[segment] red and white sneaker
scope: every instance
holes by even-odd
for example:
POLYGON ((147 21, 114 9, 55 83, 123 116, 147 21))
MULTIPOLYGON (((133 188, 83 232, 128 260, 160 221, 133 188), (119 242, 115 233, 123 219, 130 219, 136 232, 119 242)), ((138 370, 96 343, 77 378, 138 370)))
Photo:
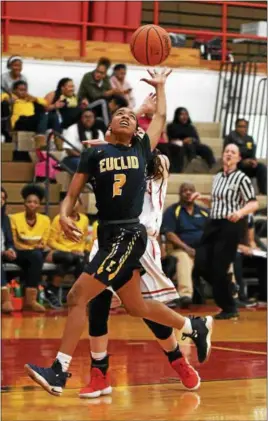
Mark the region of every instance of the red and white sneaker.
POLYGON ((200 379, 199 375, 196 370, 192 367, 184 357, 182 357, 177 359, 171 363, 172 368, 175 370, 184 387, 188 390, 196 390, 199 388, 201 379, 200 379))
POLYGON ((112 390, 110 378, 109 373, 106 373, 106 375, 103 375, 102 371, 99 369, 95 367, 94 366, 91 370, 91 378, 89 384, 80 390, 79 395, 80 398, 94 398, 98 397, 102 395, 106 395, 111 394, 112 390))

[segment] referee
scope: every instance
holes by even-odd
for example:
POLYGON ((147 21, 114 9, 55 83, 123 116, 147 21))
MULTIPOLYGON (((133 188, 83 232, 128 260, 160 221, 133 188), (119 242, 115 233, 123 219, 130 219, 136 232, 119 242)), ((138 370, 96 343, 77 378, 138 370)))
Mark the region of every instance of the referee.
MULTIPOLYGON (((241 158, 238 147, 234 144, 228 144, 225 148, 223 154, 223 170, 216 175, 212 186, 211 201, 211 210, 210 217, 204 231, 200 245, 196 250, 195 262, 193 272, 193 279, 197 281, 201 275, 212 285, 214 297, 216 304, 223 310, 214 317, 217 319, 229 319, 237 317, 238 313, 232 290, 231 274, 228 272, 231 264, 234 262, 239 242, 242 235, 246 215, 253 213, 258 209, 258 203, 256 199, 254 189, 249 178, 241 171, 236 168, 241 158)), ((205 201, 207 200, 198 193, 192 194, 192 200, 198 200, 205 201)))

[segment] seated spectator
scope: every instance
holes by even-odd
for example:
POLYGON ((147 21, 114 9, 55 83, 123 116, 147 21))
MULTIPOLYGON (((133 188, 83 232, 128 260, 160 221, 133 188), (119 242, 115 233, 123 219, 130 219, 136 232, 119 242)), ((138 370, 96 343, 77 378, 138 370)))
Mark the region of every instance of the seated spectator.
POLYGON ((86 249, 86 241, 88 234, 88 230, 89 222, 87 216, 84 214, 79 212, 79 206, 82 204, 80 198, 76 203, 76 204, 70 217, 78 229, 83 233, 77 242, 67 239, 59 223, 60 216, 58 215, 55 217, 51 225, 50 235, 48 241, 48 245, 51 250, 46 258, 46 262, 51 262, 60 266, 59 275, 54 277, 52 282, 45 288, 46 299, 52 308, 59 307, 62 305, 59 298, 60 285, 63 277, 71 267, 74 267, 74 274, 76 279, 79 277, 83 270, 84 262, 84 256, 86 249))
POLYGON ((114 113, 120 108, 124 107, 128 107, 128 103, 124 96, 116 94, 113 95, 108 98, 108 106, 110 113, 110 119, 111 119, 114 113))
MULTIPOLYGON (((1 105, 1 142, 12 142, 12 137, 10 133, 10 123, 11 111, 11 107, 9 103, 9 100, 5 99, 6 100, 2 100, 1 105)), ((1 94, 5 93, 6 94, 8 93, 1 89, 1 94)))
POLYGON ((80 158, 80 154, 84 148, 82 141, 86 140, 99 139, 104 140, 103 133, 97 129, 96 123, 96 119, 93 111, 89 110, 83 110, 79 121, 71 126, 62 133, 64 137, 70 144, 66 142, 64 144, 64 148, 67 154, 63 161, 71 170, 75 172, 77 168, 80 158))
POLYGON ((25 212, 18 213, 10 215, 11 226, 14 243, 17 256, 14 262, 22 268, 23 272, 23 280, 25 284, 25 294, 24 309, 40 312, 44 312, 46 308, 37 302, 38 287, 41 283, 42 277, 42 269, 47 248, 47 244, 50 228, 50 219, 46 216, 39 213, 38 212, 45 193, 43 188, 34 184, 28 184, 22 189, 21 194, 24 200, 25 212))
POLYGON ((194 263, 195 250, 199 243, 204 230, 204 226, 208 216, 208 211, 193 203, 190 199, 195 190, 194 184, 188 183, 184 183, 180 186, 179 195, 179 202, 170 206, 164 213, 162 226, 166 233, 167 240, 173 245, 174 250, 171 254, 177 258, 177 276, 178 290, 180 297, 180 302, 182 307, 187 307, 192 303, 193 291, 192 271, 194 263))
POLYGON ((237 119, 235 126, 235 130, 230 133, 226 138, 224 143, 224 147, 228 144, 232 143, 237 145, 239 148, 241 156, 241 160, 238 166, 238 168, 251 178, 256 177, 259 190, 261 194, 267 194, 267 170, 266 165, 258 162, 256 158, 256 146, 252 137, 247 134, 248 130, 248 121, 244 119, 237 119))
POLYGON ((184 158, 186 157, 189 162, 198 156, 204 159, 210 169, 212 168, 215 163, 215 159, 212 150, 209 146, 201 144, 200 139, 195 127, 193 126, 187 110, 182 107, 180 107, 175 110, 173 122, 167 125, 167 134, 170 144, 171 142, 172 166, 172 172, 182 172, 184 164, 184 158))
POLYGON ((107 75, 107 71, 111 64, 109 60, 105 58, 101 58, 99 61, 95 70, 87 73, 83 77, 80 86, 78 95, 80 100, 86 99, 89 103, 91 108, 96 112, 97 117, 102 117, 106 126, 108 126, 109 122, 109 114, 106 101, 108 97, 114 94, 120 94, 122 90, 116 89, 112 89, 109 78, 107 75))
POLYGON ((244 294, 244 281, 243 277, 245 267, 246 268, 254 269, 256 273, 257 277, 259 281, 258 290, 259 290, 258 299, 263 302, 267 302, 267 257, 253 254, 262 250, 256 245, 255 237, 254 220, 251 214, 248 219, 248 224, 246 229, 246 233, 245 237, 241 243, 238 247, 238 251, 234 265, 234 272, 237 284, 239 285, 239 298, 241 302, 247 303, 248 298, 244 294))
POLYGON ((36 139, 41 143, 45 143, 45 135, 47 128, 47 124, 45 112, 45 108, 47 104, 44 98, 35 97, 29 94, 27 83, 23 81, 18 81, 14 83, 13 89, 13 93, 11 96, 5 93, 1 93, 1 101, 12 104, 11 126, 14 131, 32 131, 37 133, 36 139))
MULTIPOLYGON (((3 187, 1 187, 1 249, 2 263, 9 262, 13 262, 17 257, 14 246, 11 229, 9 217, 6 213, 6 209, 7 193, 3 187)), ((13 311, 13 307, 11 302, 11 298, 9 290, 7 286, 7 279, 5 271, 2 264, 1 267, 1 309, 3 313, 9 313, 13 311)))
POLYGON ((8 72, 3 73, 2 77, 1 86, 5 92, 11 94, 13 91, 13 86, 15 82, 19 81, 23 81, 27 83, 27 79, 26 78, 21 72, 22 72, 23 64, 22 58, 19 56, 15 55, 8 58, 7 64, 8 72))
POLYGON ((133 94, 133 90, 130 84, 126 79, 127 68, 125 64, 118 64, 114 66, 113 70, 113 74, 110 78, 110 81, 112 88, 121 91, 121 95, 123 95, 127 101, 128 105, 129 108, 134 109, 135 105, 135 99, 133 94))
POLYGON ((79 118, 81 112, 81 108, 88 107, 88 102, 85 98, 80 104, 77 96, 75 93, 75 89, 74 84, 72 79, 68 78, 62 78, 58 83, 56 90, 51 92, 47 94, 45 98, 48 105, 47 109, 49 112, 49 121, 48 126, 59 132, 75 123, 79 118))

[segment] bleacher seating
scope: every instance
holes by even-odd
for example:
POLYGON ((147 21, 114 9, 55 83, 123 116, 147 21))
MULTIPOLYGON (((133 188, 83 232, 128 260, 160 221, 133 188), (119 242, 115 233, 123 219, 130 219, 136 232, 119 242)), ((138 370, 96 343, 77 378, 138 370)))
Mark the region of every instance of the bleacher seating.
MULTIPOLYGON (((21 202, 20 192, 23 184, 33 181, 34 173, 34 163, 12 162, 12 153, 15 147, 19 145, 29 151, 33 150, 32 138, 32 134, 20 133, 20 135, 13 134, 14 143, 6 144, 2 144, 2 157, 4 157, 2 167, 2 177, 3 185, 8 192, 9 196, 8 212, 13 213, 18 212, 23 210, 23 205, 21 202)), ((186 180, 193 182, 197 191, 209 196, 211 189, 213 174, 171 174, 169 180, 167 195, 165 204, 165 208, 178 201, 178 189, 180 184, 186 180)), ((215 156, 219 161, 222 151, 221 127, 219 123, 211 123, 197 122, 195 125, 199 133, 203 143, 211 147, 215 156)), ((58 184, 50 184, 50 199, 49 216, 54 217, 59 211, 60 190, 66 191, 66 187, 70 181, 70 175, 64 172, 60 172, 57 177, 58 184)), ((82 199, 86 212, 90 214, 95 215, 97 211, 95 205, 95 198, 93 193, 83 193, 82 199)), ((257 196, 259 202, 260 208, 266 208, 266 196, 257 196)), ((60 158, 61 153, 52 151, 60 158)))

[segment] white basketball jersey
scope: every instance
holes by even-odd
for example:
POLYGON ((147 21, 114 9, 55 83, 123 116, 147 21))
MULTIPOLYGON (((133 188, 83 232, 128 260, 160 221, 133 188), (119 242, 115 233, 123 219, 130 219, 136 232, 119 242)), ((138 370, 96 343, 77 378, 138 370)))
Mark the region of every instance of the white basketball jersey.
POLYGON ((167 190, 168 178, 162 179, 157 180, 152 179, 147 181, 146 192, 144 198, 144 202, 143 206, 142 213, 139 218, 141 223, 146 227, 147 233, 150 236, 157 237, 159 234, 162 221, 164 205, 167 190))

